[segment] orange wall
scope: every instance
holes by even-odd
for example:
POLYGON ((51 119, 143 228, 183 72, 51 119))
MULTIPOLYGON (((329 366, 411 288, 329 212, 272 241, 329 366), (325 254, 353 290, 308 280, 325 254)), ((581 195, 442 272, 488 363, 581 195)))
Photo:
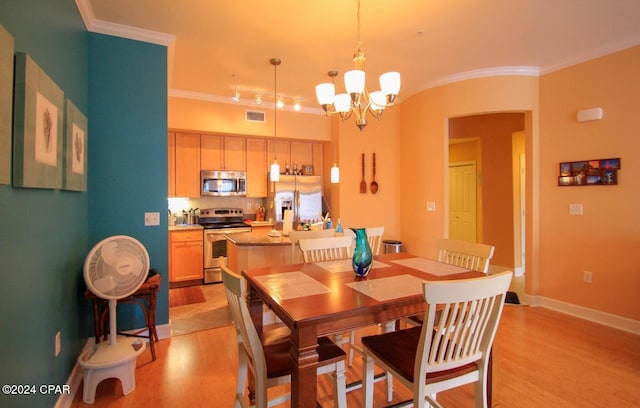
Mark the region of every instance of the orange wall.
MULTIPOLYGON (((433 238, 447 236, 447 218, 448 198, 445 194, 448 183, 447 178, 449 119, 464 116, 497 112, 530 111, 537 112, 538 94, 538 77, 505 76, 473 79, 446 85, 424 91, 409 98, 401 104, 400 121, 402 190, 401 218, 402 238, 410 252, 420 255, 434 257, 436 253, 433 238), (425 211, 427 201, 435 201, 437 210, 434 212, 425 211)), ((532 143, 537 137, 536 123, 529 120, 529 138, 532 143)), ((485 218, 483 230, 487 229, 487 222, 485 218)), ((483 169, 488 165, 483 161, 483 169)), ((507 169, 510 176, 511 167, 507 169)))
MULTIPOLYGON (((168 128, 176 129, 244 135, 265 136, 274 136, 273 113, 273 108, 263 107, 250 107, 174 97, 168 97, 168 128), (266 113, 265 123, 246 122, 245 117, 245 110, 261 111, 266 113)), ((329 121, 322 115, 311 114, 284 110, 279 110, 277 116, 277 136, 284 138, 305 139, 326 141, 330 140, 329 121)))
POLYGON ((362 227, 385 226, 383 238, 401 240, 400 219, 400 203, 401 189, 399 181, 405 177, 401 175, 399 125, 399 105, 386 110, 381 121, 369 117, 367 126, 362 132, 355 126, 353 118, 343 122, 333 119, 336 123, 334 132, 338 134, 339 142, 339 162, 341 178, 339 186, 339 214, 344 227, 362 227), (372 180, 372 155, 376 152, 376 181, 380 187, 375 195, 370 192, 370 184, 372 180), (362 179, 361 154, 365 153, 365 180, 368 188, 365 194, 360 194, 360 183, 362 179))
POLYGON ((640 46, 545 75, 540 78, 540 162, 541 166, 540 207, 540 295, 634 319, 640 320, 640 268, 635 256, 640 248, 640 191, 638 187, 640 178, 640 82, 637 77, 640 70, 640 46), (560 162, 603 158, 620 157, 622 168, 619 172, 619 186, 557 187, 558 166, 560 162), (599 121, 578 123, 575 116, 578 110, 598 106, 604 109, 604 118, 599 121), (568 209, 569 203, 583 203, 584 216, 569 216, 568 209), (584 270, 593 272, 593 284, 582 283, 584 270))

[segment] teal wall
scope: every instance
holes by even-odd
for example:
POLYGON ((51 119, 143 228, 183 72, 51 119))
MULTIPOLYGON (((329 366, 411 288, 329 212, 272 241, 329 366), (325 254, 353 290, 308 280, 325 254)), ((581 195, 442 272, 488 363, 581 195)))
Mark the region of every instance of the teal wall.
MULTIPOLYGON (((149 253, 151 266, 162 273, 164 290, 159 294, 157 317, 158 325, 168 323, 168 242, 167 213, 168 135, 167 112, 167 66, 166 47, 154 45, 97 34, 89 34, 89 70, 90 74, 89 97, 90 112, 89 167, 89 240, 91 246, 108 236, 121 234, 132 236, 141 241, 149 253), (159 212, 162 226, 144 227, 144 212, 159 212)), ((137 318, 135 323, 130 323, 128 309, 140 316, 134 305, 129 305, 119 317, 119 323, 127 327, 141 327, 143 322, 137 318)))
MULTIPOLYGON (((166 214, 167 164, 166 49, 159 46, 87 33, 74 0, 1 0, 0 5, 0 22, 15 38, 15 51, 27 52, 89 119, 88 146, 88 192, 41 189, 22 189, 0 184, 0 368, 0 384, 65 384, 78 356, 93 330, 88 304, 82 297, 85 287, 82 275, 83 259, 94 244, 108 235, 123 234, 134 236, 146 246, 150 254, 151 265, 163 273, 163 286, 158 305, 157 324, 168 323, 167 234, 166 217, 161 217, 162 227, 143 227, 143 215, 147 210, 166 214), (54 357, 54 335, 61 331, 62 353, 54 357)), ((0 394, 0 407, 53 407, 58 395, 10 396, 0 394)), ((139 311, 119 310, 118 322, 121 330, 137 326, 140 320, 139 311)))

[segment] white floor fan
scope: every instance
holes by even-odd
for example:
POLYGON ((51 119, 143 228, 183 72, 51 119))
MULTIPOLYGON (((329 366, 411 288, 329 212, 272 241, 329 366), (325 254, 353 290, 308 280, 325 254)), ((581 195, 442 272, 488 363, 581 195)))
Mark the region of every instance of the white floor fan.
POLYGON ((121 336, 117 336, 116 311, 117 301, 134 293, 146 280, 149 269, 149 257, 146 248, 136 239, 121 234, 104 239, 94 246, 87 256, 84 263, 84 279, 90 291, 100 298, 108 300, 109 306, 109 341, 98 343, 90 350, 83 353, 77 361, 84 370, 83 402, 90 404, 94 402, 96 386, 105 378, 119 378, 122 384, 123 394, 127 394, 135 388, 135 373, 136 359, 146 348, 145 342, 137 338, 121 336))

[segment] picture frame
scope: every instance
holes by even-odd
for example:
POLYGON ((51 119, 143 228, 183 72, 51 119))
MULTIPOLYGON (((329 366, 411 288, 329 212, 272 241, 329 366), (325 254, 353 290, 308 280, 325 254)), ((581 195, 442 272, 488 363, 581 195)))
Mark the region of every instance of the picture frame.
POLYGON ((13 187, 59 189, 62 185, 63 134, 64 100, 64 92, 55 83, 35 62, 27 53, 15 53, 14 133, 13 146, 13 187))
POLYGON ((75 106, 71 100, 67 98, 65 102, 63 157, 63 175, 62 188, 66 190, 79 191, 87 191, 87 156, 88 134, 88 121, 85 115, 75 106))
POLYGON ((14 67, 14 39, 10 33, 0 24, 0 184, 7 185, 11 185, 11 164, 12 142, 13 91, 14 67))
POLYGON ((558 186, 583 186, 606 185, 616 185, 618 182, 617 170, 621 169, 621 158, 610 158, 608 159, 602 159, 567 162, 563 162, 559 163, 559 167, 558 186))

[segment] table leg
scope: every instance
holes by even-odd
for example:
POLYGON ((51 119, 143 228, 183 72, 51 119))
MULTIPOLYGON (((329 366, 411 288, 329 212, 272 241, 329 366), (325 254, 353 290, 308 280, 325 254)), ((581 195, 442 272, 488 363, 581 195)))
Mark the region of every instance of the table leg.
POLYGON ((317 349, 318 345, 317 338, 317 332, 315 326, 303 329, 293 330, 291 336, 292 341, 291 354, 294 365, 292 374, 291 393, 291 401, 292 407, 311 407, 315 408, 317 404, 317 378, 318 356, 317 349))

